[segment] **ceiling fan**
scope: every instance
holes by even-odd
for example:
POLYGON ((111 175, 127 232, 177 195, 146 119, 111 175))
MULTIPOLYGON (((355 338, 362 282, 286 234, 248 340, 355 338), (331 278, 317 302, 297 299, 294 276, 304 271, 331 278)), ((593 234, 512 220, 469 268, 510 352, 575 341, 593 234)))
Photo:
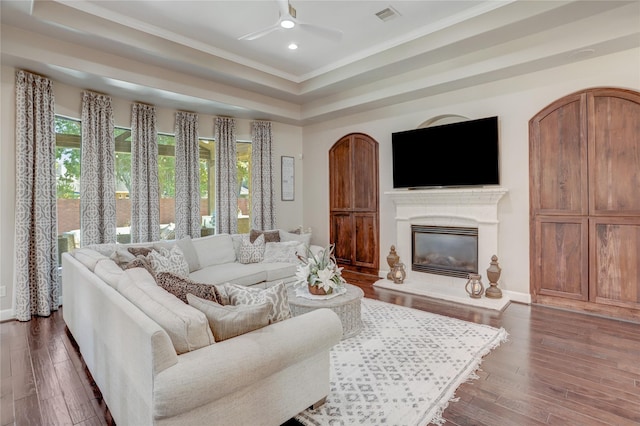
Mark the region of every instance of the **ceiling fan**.
POLYGON ((277 30, 284 29, 291 29, 297 27, 303 30, 328 39, 336 41, 340 40, 342 36, 342 31, 332 28, 307 23, 297 20, 296 13, 296 9, 290 4, 288 0, 276 0, 279 7, 279 18, 277 22, 266 28, 240 36, 238 40, 255 40, 277 30))

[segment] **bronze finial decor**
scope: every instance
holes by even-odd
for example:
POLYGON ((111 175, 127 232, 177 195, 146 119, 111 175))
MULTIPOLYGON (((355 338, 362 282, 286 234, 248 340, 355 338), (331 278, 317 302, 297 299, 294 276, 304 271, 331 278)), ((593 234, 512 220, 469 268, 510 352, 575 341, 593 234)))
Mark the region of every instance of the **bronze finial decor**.
POLYGON ((498 259, 496 255, 493 255, 491 259, 490 265, 487 271, 487 278, 489 281, 490 287, 486 289, 485 293, 486 297, 491 298, 498 299, 502 297, 502 292, 497 286, 497 281, 499 280, 501 273, 501 269, 498 263, 498 259))
POLYGON ((395 265, 399 262, 399 257, 396 252, 395 247, 393 244, 390 249, 390 252, 387 257, 387 261, 389 265, 389 270, 391 271, 387 274, 387 278, 388 280, 392 280, 394 279, 393 274, 393 269, 395 265))
POLYGON ((466 292, 468 293, 471 298, 480 298, 484 292, 484 288, 481 281, 481 275, 477 274, 470 273, 468 276, 468 281, 465 287, 466 292))
POLYGON ((397 262, 394 266, 391 273, 392 273, 392 278, 394 283, 397 284, 401 284, 403 283, 406 276, 405 266, 403 263, 397 262))

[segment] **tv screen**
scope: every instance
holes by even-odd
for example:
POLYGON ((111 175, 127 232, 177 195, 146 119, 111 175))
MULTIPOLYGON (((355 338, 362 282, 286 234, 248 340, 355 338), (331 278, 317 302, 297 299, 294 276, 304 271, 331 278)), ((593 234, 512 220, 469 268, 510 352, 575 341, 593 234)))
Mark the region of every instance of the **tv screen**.
POLYGON ((498 117, 490 117, 480 119, 392 133, 393 188, 421 188, 493 185, 499 184, 499 158, 498 117))

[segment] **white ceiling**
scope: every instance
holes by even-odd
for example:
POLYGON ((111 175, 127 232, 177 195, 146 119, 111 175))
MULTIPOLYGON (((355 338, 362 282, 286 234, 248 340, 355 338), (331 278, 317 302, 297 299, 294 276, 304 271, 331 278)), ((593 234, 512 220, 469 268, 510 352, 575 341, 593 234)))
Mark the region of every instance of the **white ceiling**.
POLYGON ((208 113, 254 116, 303 124, 439 93, 639 46, 640 42, 640 1, 528 1, 428 1, 329 1, 291 0, 300 22, 340 29, 343 34, 339 41, 328 39, 297 27, 291 30, 280 29, 256 40, 238 40, 240 36, 268 27, 278 21, 279 5, 277 0, 247 1, 79 1, 2 1, 2 62, 28 68, 67 83, 117 95, 135 93, 149 101, 208 113), (106 57, 110 54, 161 69, 158 82, 178 74, 208 88, 197 93, 165 83, 162 88, 135 77, 106 57), (41 54, 26 50, 17 39, 27 39, 24 34, 44 36, 48 44, 54 40, 88 48, 102 56, 92 59, 78 51, 77 61, 58 53, 54 45, 41 54), (399 14, 385 23, 374 15, 389 6, 399 14), (292 52, 285 46, 295 41, 300 48, 292 52))

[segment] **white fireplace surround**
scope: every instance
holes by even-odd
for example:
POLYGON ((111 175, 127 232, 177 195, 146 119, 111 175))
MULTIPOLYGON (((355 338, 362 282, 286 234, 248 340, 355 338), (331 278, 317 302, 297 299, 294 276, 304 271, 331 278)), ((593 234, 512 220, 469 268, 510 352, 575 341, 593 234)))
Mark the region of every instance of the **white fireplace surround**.
POLYGON ((478 188, 425 189, 421 190, 395 190, 384 193, 395 203, 396 239, 396 251, 405 265, 407 275, 404 284, 397 284, 385 279, 379 281, 374 285, 381 287, 439 298, 447 300, 496 309, 503 309, 509 301, 505 294, 502 299, 471 299, 464 290, 467 279, 426 273, 411 270, 412 238, 411 225, 443 226, 452 227, 469 227, 478 229, 478 273, 482 275, 482 282, 487 288, 486 270, 494 254, 500 257, 498 242, 498 202, 509 191, 502 187, 483 187, 478 188))

